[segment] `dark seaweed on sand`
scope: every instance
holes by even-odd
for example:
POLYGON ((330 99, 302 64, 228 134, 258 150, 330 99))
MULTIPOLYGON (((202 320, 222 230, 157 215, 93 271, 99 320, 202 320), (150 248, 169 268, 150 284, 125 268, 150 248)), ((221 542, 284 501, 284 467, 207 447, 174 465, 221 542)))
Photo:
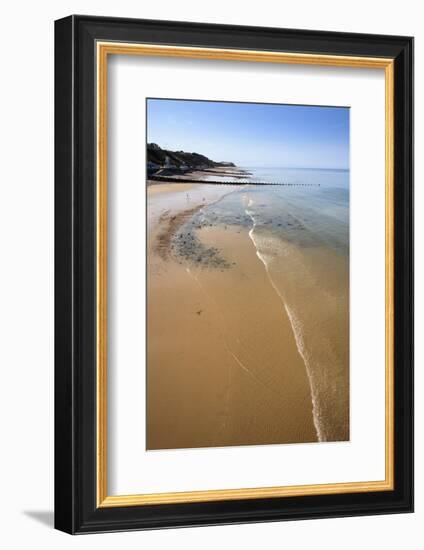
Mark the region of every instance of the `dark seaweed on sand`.
POLYGON ((172 253, 180 260, 184 260, 193 263, 198 266, 203 267, 227 269, 232 265, 224 258, 220 255, 219 250, 215 247, 207 247, 200 241, 196 234, 196 230, 192 222, 189 222, 173 235, 171 242, 172 253))

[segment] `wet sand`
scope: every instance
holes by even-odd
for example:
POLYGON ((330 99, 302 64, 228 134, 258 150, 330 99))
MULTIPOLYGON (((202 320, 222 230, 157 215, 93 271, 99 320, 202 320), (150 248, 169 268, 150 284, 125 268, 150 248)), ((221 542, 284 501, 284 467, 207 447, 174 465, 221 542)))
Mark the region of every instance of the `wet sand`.
MULTIPOLYGON (((173 194, 178 208, 162 209, 151 224, 148 239, 148 305, 147 312, 148 334, 147 395, 147 449, 185 448, 196 447, 314 442, 318 439, 313 413, 310 382, 304 360, 299 352, 291 321, 271 281, 263 263, 258 257, 247 227, 203 226, 198 228, 188 257, 182 256, 174 237, 179 227, 206 203, 202 201, 181 202, 184 189, 174 185, 168 192, 173 194)), ((154 212, 155 202, 164 191, 152 191, 148 188, 148 203, 154 212)))

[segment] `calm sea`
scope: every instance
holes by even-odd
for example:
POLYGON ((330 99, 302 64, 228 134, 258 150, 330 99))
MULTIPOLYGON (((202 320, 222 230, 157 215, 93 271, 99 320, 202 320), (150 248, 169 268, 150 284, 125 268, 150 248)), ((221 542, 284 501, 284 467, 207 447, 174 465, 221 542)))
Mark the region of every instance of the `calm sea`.
POLYGON ((269 168, 246 167, 252 174, 245 182, 254 181, 290 184, 269 186, 253 185, 239 186, 197 214, 198 222, 210 225, 241 226, 245 227, 268 274, 270 280, 291 322, 299 351, 305 363, 310 383, 314 420, 319 441, 337 441, 349 439, 349 171, 343 170, 269 168))

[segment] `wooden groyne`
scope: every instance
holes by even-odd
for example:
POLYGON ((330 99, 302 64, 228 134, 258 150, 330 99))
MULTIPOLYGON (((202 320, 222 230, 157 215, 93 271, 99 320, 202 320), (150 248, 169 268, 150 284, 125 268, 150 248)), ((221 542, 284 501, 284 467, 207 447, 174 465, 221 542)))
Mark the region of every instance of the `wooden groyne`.
POLYGON ((216 185, 226 185, 241 186, 246 185, 269 186, 280 186, 303 187, 319 187, 321 184, 303 183, 275 182, 242 181, 233 181, 211 180, 191 179, 187 179, 175 178, 168 176, 151 176, 147 178, 153 181, 157 181, 171 183, 196 183, 216 185))

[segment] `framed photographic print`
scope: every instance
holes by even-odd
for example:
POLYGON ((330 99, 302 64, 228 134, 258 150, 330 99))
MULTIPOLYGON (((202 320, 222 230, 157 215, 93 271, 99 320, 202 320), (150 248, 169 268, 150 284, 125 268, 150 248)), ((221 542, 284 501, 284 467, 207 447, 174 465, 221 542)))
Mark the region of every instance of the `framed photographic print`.
POLYGON ((78 16, 57 20, 55 27, 55 400, 55 526, 72 534, 125 530, 405 512, 413 510, 413 285, 412 217, 413 169, 413 38, 402 37, 78 16))

